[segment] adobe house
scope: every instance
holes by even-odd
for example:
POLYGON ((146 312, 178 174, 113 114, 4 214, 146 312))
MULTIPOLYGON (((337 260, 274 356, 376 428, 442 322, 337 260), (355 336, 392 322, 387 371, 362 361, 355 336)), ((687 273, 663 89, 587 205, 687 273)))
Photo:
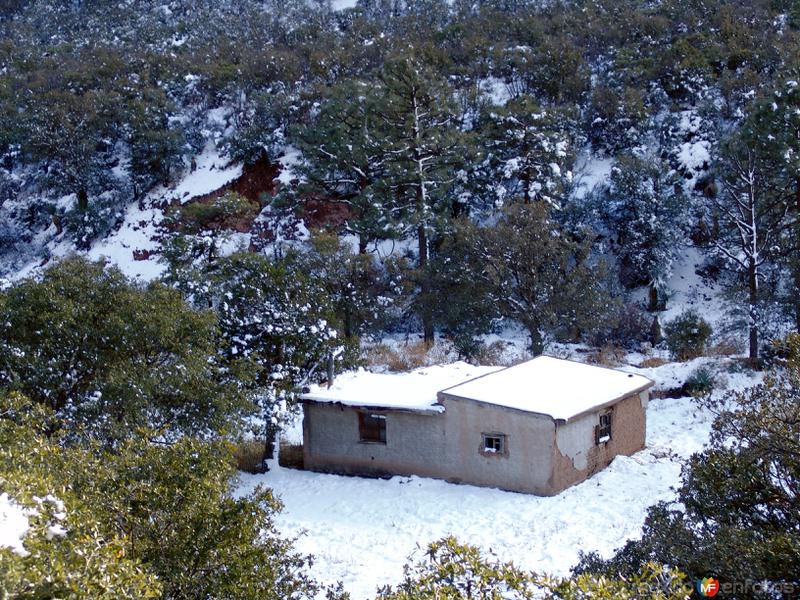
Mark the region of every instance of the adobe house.
POLYGON ((476 367, 462 363, 421 369, 405 374, 376 374, 363 371, 341 375, 330 389, 315 388, 302 396, 304 407, 303 435, 305 468, 321 472, 371 476, 416 475, 539 495, 554 495, 606 467, 616 455, 631 455, 645 447, 646 409, 652 381, 640 375, 544 356, 508 368, 476 367))

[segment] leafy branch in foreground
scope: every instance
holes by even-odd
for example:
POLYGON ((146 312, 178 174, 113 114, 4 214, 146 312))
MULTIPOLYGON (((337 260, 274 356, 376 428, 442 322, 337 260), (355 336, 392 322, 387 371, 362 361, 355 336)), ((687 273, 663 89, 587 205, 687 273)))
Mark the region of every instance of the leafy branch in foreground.
POLYGON ((388 585, 379 591, 378 600, 464 600, 524 600, 538 598, 557 600, 649 598, 653 600, 684 600, 691 590, 680 572, 665 569, 654 564, 646 564, 639 574, 624 578, 611 578, 583 574, 569 578, 559 578, 538 575, 518 568, 512 563, 503 563, 485 557, 477 547, 460 544, 453 536, 431 543, 422 561, 405 567, 403 580, 395 589, 388 585))

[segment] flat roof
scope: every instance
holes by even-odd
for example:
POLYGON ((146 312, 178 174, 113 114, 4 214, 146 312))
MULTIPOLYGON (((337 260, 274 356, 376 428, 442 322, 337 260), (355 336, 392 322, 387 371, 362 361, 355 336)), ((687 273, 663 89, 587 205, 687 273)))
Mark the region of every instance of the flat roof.
POLYGON ((332 403, 358 407, 384 408, 389 409, 437 413, 445 410, 438 402, 438 391, 502 369, 501 367, 474 366, 464 362, 457 362, 452 364, 427 367, 404 373, 375 373, 363 370, 342 373, 335 378, 332 387, 314 386, 306 393, 301 396, 302 400, 325 403, 332 403))
POLYGON ((464 382, 443 390, 445 394, 496 405, 546 415, 556 419, 567 420, 590 410, 613 402, 631 394, 645 390, 654 384, 646 377, 609 368, 546 356, 540 356, 535 359, 464 382))

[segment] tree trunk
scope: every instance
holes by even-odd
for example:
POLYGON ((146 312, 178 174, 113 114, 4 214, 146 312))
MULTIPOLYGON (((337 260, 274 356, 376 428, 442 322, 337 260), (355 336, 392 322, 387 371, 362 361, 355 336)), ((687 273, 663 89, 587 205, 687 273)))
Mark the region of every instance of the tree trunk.
POLYGON ((748 307, 749 351, 749 359, 753 366, 757 365, 758 361, 758 326, 757 321, 758 291, 758 268, 754 260, 751 258, 748 269, 748 293, 749 291, 748 307))
POLYGON ((529 349, 534 357, 541 355, 544 350, 544 343, 539 326, 538 322, 528 323, 527 326, 530 338, 530 344, 529 349))
POLYGON ((363 255, 367 253, 368 239, 365 233, 360 233, 359 236, 358 249, 359 255, 363 255))
POLYGON ((344 335, 346 339, 351 339, 353 335, 353 322, 352 313, 349 302, 347 302, 344 309, 343 322, 344 335))
POLYGON ((416 168, 416 209, 419 222, 417 228, 418 237, 419 269, 419 274, 421 281, 420 300, 424 342, 428 347, 434 343, 434 326, 430 306, 430 296, 431 288, 427 270, 428 259, 427 220, 428 203, 426 173, 422 151, 423 145, 418 99, 416 93, 412 99, 414 120, 412 129, 414 138, 413 155, 416 168))
POLYGON ((659 344, 663 341, 663 334, 661 326, 657 314, 653 320, 651 324, 650 331, 650 342, 653 346, 657 346, 659 344))
POLYGON ((267 460, 271 459, 275 456, 277 436, 279 429, 272 421, 268 415, 265 433, 265 440, 263 464, 263 471, 265 472, 269 470, 267 460))
POLYGON ((85 212, 88 208, 88 192, 84 186, 81 186, 77 193, 77 197, 78 207, 81 212, 85 212))
POLYGON ((423 337, 425 345, 431 345, 435 342, 434 326, 430 308, 430 296, 431 290, 427 272, 428 256, 428 245, 426 227, 422 223, 418 225, 418 239, 419 267, 421 283, 421 315, 423 327, 423 337))
POLYGON ((651 284, 649 288, 649 294, 648 311, 653 312, 663 310, 660 300, 660 295, 657 288, 655 284, 651 284))

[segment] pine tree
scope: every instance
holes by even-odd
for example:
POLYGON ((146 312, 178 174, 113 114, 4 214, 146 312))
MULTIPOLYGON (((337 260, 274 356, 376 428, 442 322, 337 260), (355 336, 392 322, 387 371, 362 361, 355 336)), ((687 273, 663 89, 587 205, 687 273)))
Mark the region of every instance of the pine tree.
POLYGON ((280 420, 287 416, 286 409, 296 398, 297 393, 305 384, 324 379, 326 365, 334 357, 341 361, 344 348, 335 325, 334 312, 320 282, 312 278, 293 257, 274 262, 260 255, 244 252, 220 259, 212 276, 211 289, 213 306, 217 312, 223 347, 220 352, 224 360, 233 365, 245 360, 256 369, 252 382, 243 382, 242 386, 249 386, 258 397, 266 428, 265 457, 271 457, 274 443, 280 420))
POLYGON ((383 87, 377 110, 388 129, 381 145, 387 161, 387 176, 381 182, 381 193, 394 208, 396 218, 416 234, 420 285, 420 310, 425 342, 430 344, 434 338, 434 322, 426 301, 431 292, 431 283, 426 272, 433 239, 446 221, 459 212, 459 199, 451 193, 468 155, 468 146, 460 130, 451 90, 416 59, 396 59, 388 62, 381 75, 383 87))
POLYGON ((605 218, 616 238, 618 256, 620 260, 623 282, 629 286, 644 283, 650 287, 650 298, 649 311, 663 310, 666 302, 666 283, 679 250, 682 239, 681 224, 685 201, 678 190, 678 177, 663 163, 655 159, 646 159, 628 155, 621 157, 612 171, 608 188, 604 190, 602 208, 605 218))
POLYGON ((792 278, 788 302, 792 307, 796 330, 800 330, 800 91, 797 80, 790 79, 757 105, 742 125, 742 137, 765 163, 765 169, 769 174, 770 195, 780 196, 788 209, 788 217, 794 220, 796 226, 788 229, 782 243, 782 252, 792 278))
POLYGON ((309 241, 309 249, 297 257, 300 268, 323 288, 341 327, 346 339, 353 339, 375 328, 380 323, 387 304, 386 283, 371 254, 354 254, 350 244, 344 241, 335 234, 318 231, 313 233, 309 241))
POLYGON ((572 155, 571 124, 569 116, 556 110, 541 110, 530 97, 525 96, 511 101, 504 107, 488 108, 483 118, 480 146, 487 155, 480 169, 481 175, 495 205, 518 200, 525 202, 544 201, 554 206, 560 206, 562 193, 571 180, 572 155))
POLYGON ((160 428, 164 440, 190 434, 208 434, 230 425, 255 408, 247 394, 242 394, 242 382, 226 379, 230 365, 223 366, 217 356, 215 315, 191 309, 177 292, 157 283, 144 290, 126 279, 118 269, 79 259, 68 259, 46 270, 41 281, 24 280, 0 294, 0 386, 22 392, 36 402, 52 409, 59 420, 55 428, 70 434, 88 434, 111 445, 127 437, 139 427, 160 428))
POLYGON ((471 242, 467 260, 473 267, 473 278, 483 283, 486 304, 497 306, 501 315, 523 324, 530 337, 530 351, 537 356, 544 350, 544 335, 557 333, 573 338, 597 328, 610 308, 610 297, 602 283, 602 265, 592 264, 590 256, 592 239, 587 235, 577 239, 560 229, 550 216, 550 206, 542 202, 531 204, 514 204, 505 209, 496 225, 489 227, 470 226, 465 233, 471 242))
POLYGON ((713 248, 744 285, 746 297, 749 356, 751 362, 757 363, 759 356, 759 337, 762 295, 761 284, 767 268, 773 266, 783 251, 782 244, 785 240, 785 234, 796 226, 783 196, 777 192, 771 177, 770 166, 756 150, 743 146, 740 140, 730 139, 724 149, 722 168, 722 189, 720 195, 712 199, 714 217, 719 224, 719 234, 710 241, 713 248))
POLYGON ((327 201, 345 205, 350 213, 346 223, 346 230, 358 237, 360 254, 366 252, 369 243, 394 236, 396 228, 391 201, 380 192, 378 187, 387 176, 385 148, 382 144, 385 124, 378 113, 378 96, 373 84, 344 81, 328 91, 316 115, 294 132, 297 146, 301 151, 303 159, 296 169, 304 183, 294 192, 294 196, 321 196, 327 201))

